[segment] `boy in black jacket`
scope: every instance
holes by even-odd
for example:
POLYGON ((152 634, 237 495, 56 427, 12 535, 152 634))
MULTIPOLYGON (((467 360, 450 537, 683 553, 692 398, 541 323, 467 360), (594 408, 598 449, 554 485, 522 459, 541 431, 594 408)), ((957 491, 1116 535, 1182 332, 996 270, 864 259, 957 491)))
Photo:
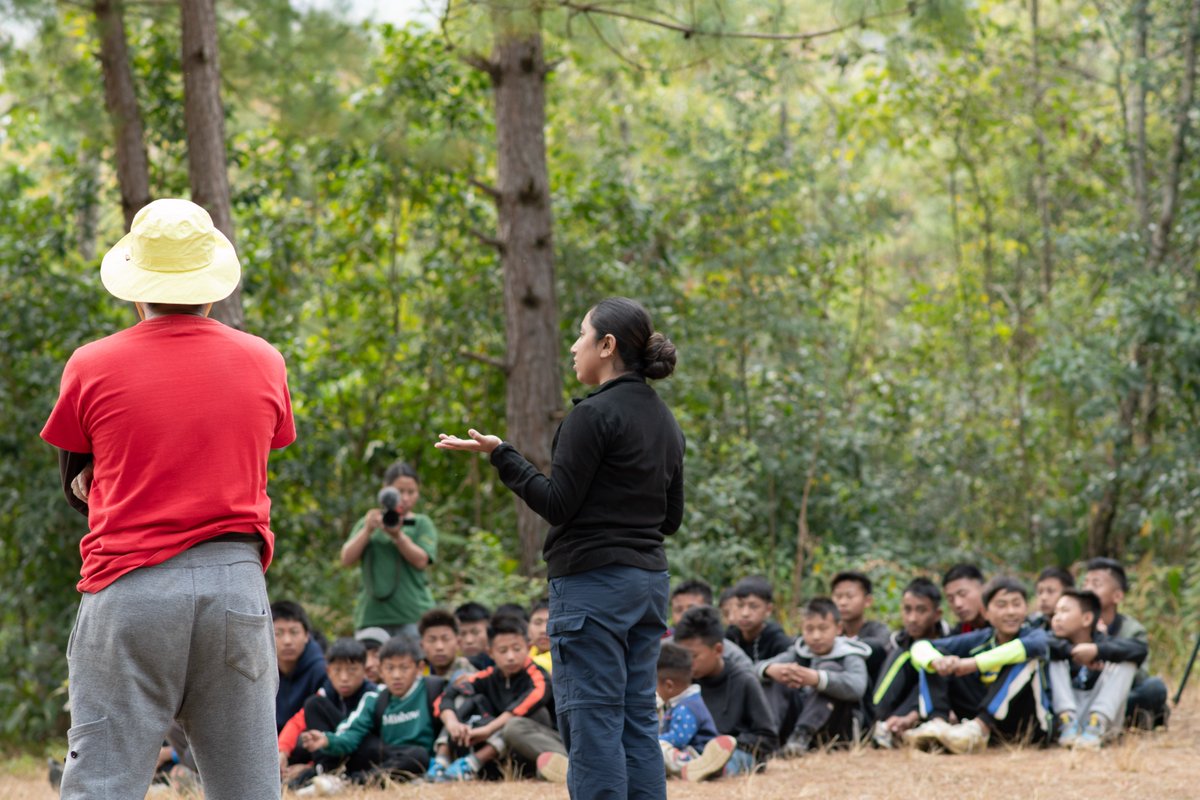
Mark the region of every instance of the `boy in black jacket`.
POLYGON ((759 770, 778 745, 776 718, 756 676, 748 670, 736 667, 725 660, 722 653, 724 637, 719 613, 711 607, 696 607, 688 610, 680 619, 675 629, 675 642, 693 655, 693 677, 701 688, 701 695, 713 718, 719 733, 732 736, 736 739, 738 747, 725 767, 726 776, 759 770))
POLYGON ((903 628, 891 636, 889 657, 880 669, 871 699, 874 720, 872 739, 877 746, 888 749, 896 745, 898 738, 921 722, 919 707, 919 673, 912 661, 910 649, 915 642, 949 636, 950 629, 943 618, 941 608, 942 594, 937 585, 927 578, 916 578, 910 582, 903 592, 901 605, 903 628))
POLYGON ((779 624, 770 619, 773 612, 773 591, 770 582, 760 576, 750 576, 739 581, 732 590, 735 599, 734 624, 727 629, 725 637, 737 644, 755 663, 771 658, 788 649, 792 643, 792 638, 787 635, 779 624))
POLYGON ((1042 627, 1050 631, 1052 617, 1055 613, 1058 601, 1066 589, 1073 588, 1075 584, 1073 575, 1066 569, 1054 565, 1043 569, 1039 574, 1035 582, 1036 611, 1029 616, 1029 624, 1036 627, 1042 627))
POLYGON ((1054 636, 1049 645, 1050 661, 1048 669, 1054 710, 1059 726, 1058 743, 1066 747, 1095 749, 1120 733, 1126 701, 1139 664, 1145 659, 1148 649, 1145 643, 1130 638, 1110 637, 1095 631, 1101 610, 1101 601, 1093 592, 1067 588, 1059 599, 1051 623, 1054 636))
POLYGON ((497 615, 489 629, 489 653, 496 665, 466 678, 458 684, 448 686, 436 704, 436 711, 445 727, 446 737, 437 744, 435 762, 427 776, 434 780, 474 780, 487 763, 495 761, 510 752, 528 764, 536 764, 546 752, 566 756, 566 750, 553 724, 550 675, 531 659, 526 624, 518 617, 497 615), (451 744, 471 750, 450 764, 451 744))
MULTIPOLYGON (((1144 626, 1135 619, 1119 612, 1119 606, 1129 588, 1127 575, 1121 563, 1108 558, 1094 558, 1087 563, 1083 587, 1095 593, 1101 602, 1101 610, 1097 629, 1112 638, 1131 639, 1149 645, 1148 634, 1144 626)), ((1169 715, 1166 686, 1162 678, 1148 674, 1148 655, 1139 666, 1129 696, 1126 709, 1126 723, 1149 730, 1160 724, 1166 725, 1169 715)))
POLYGON ((867 645, 871 652, 867 659, 869 686, 871 686, 890 650, 890 631, 885 624, 877 620, 865 620, 865 612, 873 603, 872 582, 865 573, 858 571, 843 571, 834 576, 830 584, 831 598, 836 605, 841 618, 842 633, 847 639, 859 641, 867 645))
POLYGON ((342 765, 344 758, 327 754, 316 757, 300 744, 300 734, 307 729, 334 730, 356 709, 367 692, 376 690, 376 685, 367 679, 365 669, 367 652, 363 642, 347 637, 335 641, 326 652, 327 674, 325 683, 285 725, 279 736, 280 765, 283 779, 293 789, 302 787, 320 772, 332 772, 342 765))

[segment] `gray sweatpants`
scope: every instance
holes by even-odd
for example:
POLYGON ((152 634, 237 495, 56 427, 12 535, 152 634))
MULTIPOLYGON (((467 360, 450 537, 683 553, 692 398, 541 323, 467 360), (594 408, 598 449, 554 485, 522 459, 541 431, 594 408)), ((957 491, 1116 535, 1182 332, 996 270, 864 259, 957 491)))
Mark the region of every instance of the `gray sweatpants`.
POLYGON ((281 792, 274 713, 278 675, 269 607, 258 546, 224 542, 199 545, 161 564, 133 571, 98 592, 83 595, 68 649, 72 726, 68 733, 68 752, 60 795, 67 800, 143 800, 153 776, 157 754, 171 721, 177 719, 188 737, 208 800, 278 800, 281 792))
POLYGON ((1124 719, 1125 704, 1137 670, 1136 664, 1128 662, 1110 662, 1105 664, 1092 689, 1084 691, 1075 689, 1071 686, 1070 663, 1065 660, 1050 661, 1048 669, 1053 709, 1056 715, 1067 711, 1082 720, 1088 713, 1097 712, 1109 723, 1108 735, 1112 736, 1120 732, 1124 719))

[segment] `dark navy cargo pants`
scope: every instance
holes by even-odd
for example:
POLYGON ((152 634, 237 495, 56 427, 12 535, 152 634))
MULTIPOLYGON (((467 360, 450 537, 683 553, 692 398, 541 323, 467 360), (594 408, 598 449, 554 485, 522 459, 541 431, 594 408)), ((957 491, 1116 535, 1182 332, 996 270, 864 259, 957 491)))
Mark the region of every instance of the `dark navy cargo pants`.
POLYGON ((666 631, 668 573, 615 565, 550 580, 549 634, 552 646, 554 695, 562 737, 569 753, 568 787, 572 800, 666 800, 665 773, 658 741, 655 705, 656 669, 661 639, 666 631))

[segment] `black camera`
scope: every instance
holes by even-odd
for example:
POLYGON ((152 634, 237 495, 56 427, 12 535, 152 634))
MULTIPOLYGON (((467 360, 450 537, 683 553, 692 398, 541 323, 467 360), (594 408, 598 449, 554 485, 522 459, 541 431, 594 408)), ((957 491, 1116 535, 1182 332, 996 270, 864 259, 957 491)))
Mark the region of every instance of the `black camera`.
MULTIPOLYGON (((397 508, 401 503, 401 494, 396 488, 389 486, 382 489, 378 496, 378 501, 383 510, 382 522, 385 528, 395 528, 401 524, 401 516, 397 508)), ((403 519, 403 525, 415 525, 415 520, 403 519)))

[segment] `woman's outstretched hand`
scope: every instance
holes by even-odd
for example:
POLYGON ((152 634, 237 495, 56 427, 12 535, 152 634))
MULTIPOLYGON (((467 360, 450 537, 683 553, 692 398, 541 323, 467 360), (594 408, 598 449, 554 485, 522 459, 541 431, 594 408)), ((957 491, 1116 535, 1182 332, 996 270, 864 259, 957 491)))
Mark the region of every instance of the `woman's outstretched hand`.
POLYGON ((502 442, 500 437, 480 433, 474 429, 468 430, 469 440, 445 434, 439 434, 439 440, 434 446, 439 449, 454 450, 491 454, 502 442))

